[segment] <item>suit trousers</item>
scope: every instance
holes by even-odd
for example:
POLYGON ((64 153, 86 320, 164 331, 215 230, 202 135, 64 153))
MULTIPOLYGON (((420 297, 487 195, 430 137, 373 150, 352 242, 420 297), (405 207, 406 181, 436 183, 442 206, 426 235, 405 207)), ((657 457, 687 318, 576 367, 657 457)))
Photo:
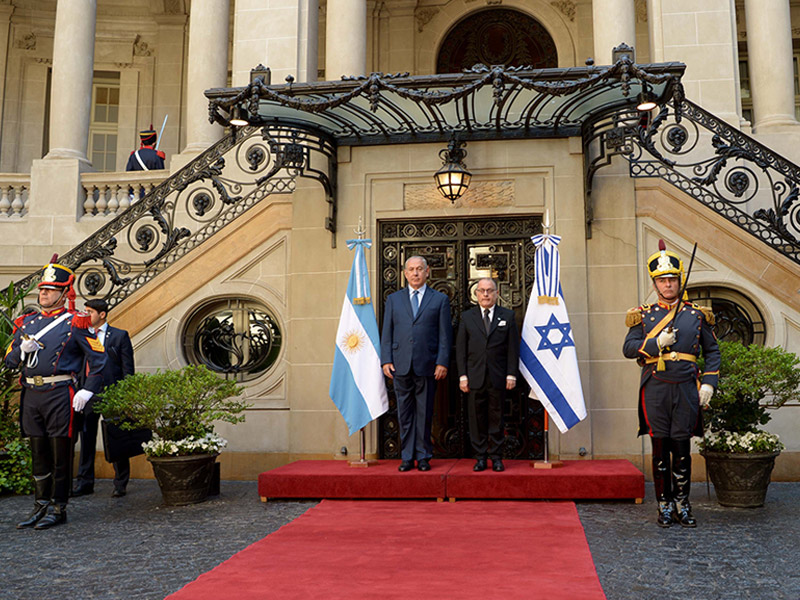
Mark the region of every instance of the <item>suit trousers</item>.
POLYGON ((470 438, 475 458, 481 458, 502 459, 504 438, 503 415, 503 403, 506 393, 505 389, 496 389, 490 385, 488 374, 484 385, 479 389, 470 389, 468 396, 468 418, 470 438))
MULTIPOLYGON (((84 415, 82 419, 82 426, 79 432, 81 444, 77 477, 77 488, 93 487, 95 478, 95 467, 96 445, 100 415, 93 412, 84 415)), ((125 490, 130 477, 130 462, 127 458, 113 463, 115 473, 114 484, 115 489, 125 490)))
POLYGON ((437 383, 433 376, 418 376, 412 372, 406 375, 394 375, 394 386, 397 402, 401 444, 401 459, 406 460, 412 460, 431 459, 433 452, 433 447, 431 439, 431 429, 435 395, 437 383))

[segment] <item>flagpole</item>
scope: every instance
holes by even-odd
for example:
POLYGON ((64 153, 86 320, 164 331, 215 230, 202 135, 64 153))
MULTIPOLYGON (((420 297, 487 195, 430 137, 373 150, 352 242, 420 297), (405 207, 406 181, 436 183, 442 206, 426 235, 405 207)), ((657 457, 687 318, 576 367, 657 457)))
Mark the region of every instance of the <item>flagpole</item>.
MULTIPOLYGON (((349 467, 367 467, 379 464, 379 460, 366 460, 366 440, 365 427, 361 427, 359 433, 359 443, 360 449, 359 456, 359 460, 355 461, 349 461, 349 467)), ((366 232, 363 226, 362 217, 359 215, 359 221, 358 228, 353 231, 359 239, 363 239, 366 232)))
MULTIPOLYGON (((542 404, 544 417, 543 428, 544 460, 540 461, 536 460, 530 463, 534 469, 550 469, 564 466, 561 460, 554 461, 550 461, 549 442, 549 414, 542 404)), ((546 236, 550 236, 550 220, 549 209, 546 209, 544 217, 543 228, 543 232, 546 236)))

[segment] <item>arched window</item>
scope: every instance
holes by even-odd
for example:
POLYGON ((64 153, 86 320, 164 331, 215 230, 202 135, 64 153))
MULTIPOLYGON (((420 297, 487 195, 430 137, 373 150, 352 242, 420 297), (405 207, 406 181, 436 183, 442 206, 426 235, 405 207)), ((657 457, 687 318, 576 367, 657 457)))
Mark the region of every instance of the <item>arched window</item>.
POLYGON ((541 24, 531 17, 519 11, 508 9, 490 9, 471 14, 455 25, 445 38, 439 50, 437 61, 437 73, 458 73, 477 64, 513 66, 525 66, 535 68, 558 67, 558 61, 556 47, 551 36, 541 24))
POLYGON ((184 329, 183 342, 184 354, 189 363, 205 365, 213 371, 234 377, 239 381, 248 381, 261 376, 277 361, 282 343, 282 333, 277 319, 266 306, 256 301, 238 298, 223 298, 203 305, 190 316, 184 329))
POLYGON ((766 332, 764 320, 756 305, 748 298, 742 294, 729 288, 709 286, 691 288, 687 291, 690 300, 698 304, 711 307, 714 313, 716 322, 714 329, 716 335, 719 340, 730 341, 738 341, 746 345, 754 343, 760 345, 765 343, 766 332))

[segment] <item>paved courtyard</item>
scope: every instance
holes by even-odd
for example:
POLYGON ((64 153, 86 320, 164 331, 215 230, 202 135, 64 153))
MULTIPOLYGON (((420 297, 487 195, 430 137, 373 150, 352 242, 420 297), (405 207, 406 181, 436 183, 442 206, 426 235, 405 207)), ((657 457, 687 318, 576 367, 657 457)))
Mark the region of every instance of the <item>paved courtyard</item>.
MULTIPOLYGON (((201 504, 178 508, 162 507, 157 484, 151 480, 132 480, 127 497, 113 500, 111 480, 100 480, 92 496, 78 498, 69 503, 69 524, 49 531, 16 530, 13 524, 30 510, 32 497, 0 497, 0 600, 54 598, 160 600, 250 544, 278 529, 316 504, 312 501, 275 501, 264 504, 259 501, 255 482, 221 482, 221 495, 201 504)), ((610 600, 637 599, 759 600, 800 598, 800 570, 797 566, 800 531, 800 483, 772 483, 765 507, 751 510, 722 508, 706 496, 705 485, 696 485, 692 495, 699 526, 695 531, 674 527, 665 531, 655 526, 652 485, 642 506, 626 502, 582 502, 577 505, 603 587, 610 600)), ((536 598, 532 590, 520 590, 519 598, 536 598)), ((530 541, 549 545, 557 541, 544 539, 530 541)))

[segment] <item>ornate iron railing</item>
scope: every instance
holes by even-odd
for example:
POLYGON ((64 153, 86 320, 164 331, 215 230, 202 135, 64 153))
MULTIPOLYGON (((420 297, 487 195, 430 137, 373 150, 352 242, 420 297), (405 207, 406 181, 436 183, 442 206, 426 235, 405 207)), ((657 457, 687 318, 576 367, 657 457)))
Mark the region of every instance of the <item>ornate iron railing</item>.
MULTIPOLYGON (((272 194, 284 194, 293 192, 297 176, 315 179, 323 185, 329 207, 325 227, 335 235, 336 223, 336 180, 335 145, 328 137, 299 126, 268 125, 236 129, 117 216, 59 259, 60 263, 76 271, 76 293, 83 297, 104 297, 113 307, 229 223, 272 194)), ((41 270, 16 283, 18 289, 26 289, 40 277, 41 270)))
POLYGON ((586 212, 587 226, 592 224, 591 190, 594 174, 615 156, 622 156, 629 164, 630 176, 634 178, 657 177, 671 184, 800 265, 800 167, 702 108, 678 95, 652 114, 633 111, 624 111, 586 123, 583 134, 587 199, 586 212))

